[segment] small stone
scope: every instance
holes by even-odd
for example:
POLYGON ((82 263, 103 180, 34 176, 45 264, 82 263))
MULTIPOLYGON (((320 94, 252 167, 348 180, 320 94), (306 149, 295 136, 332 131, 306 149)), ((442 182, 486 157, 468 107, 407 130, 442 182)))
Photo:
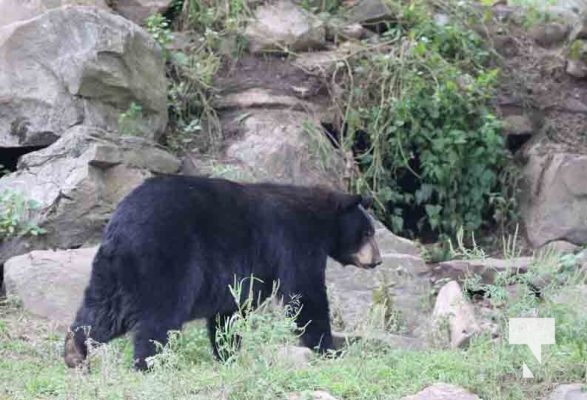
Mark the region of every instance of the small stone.
POLYGON ((393 19, 393 15, 391 11, 384 1, 380 0, 359 0, 349 11, 348 20, 365 25, 374 24, 380 22, 389 21, 393 19))
POLYGON ((449 343, 451 348, 463 348, 467 346, 471 338, 480 332, 480 327, 476 319, 474 309, 470 303, 465 297, 459 284, 452 280, 442 287, 438 295, 433 313, 433 324, 442 341, 442 334, 445 330, 445 324, 448 323, 449 343))
POLYGON ((365 30, 360 24, 356 23, 352 24, 350 24, 343 27, 342 28, 340 32, 341 36, 345 38, 352 39, 361 39, 364 35, 365 37, 365 30))
POLYGON ((534 130, 531 122, 528 116, 524 115, 512 115, 504 118, 504 135, 531 135, 534 130))
POLYGON ((537 26, 531 30, 531 35, 534 39, 536 43, 543 47, 549 47, 563 44, 565 41, 569 32, 568 26, 560 23, 548 23, 546 24, 537 26))
POLYGON ((172 0, 117 0, 113 2, 113 8, 121 15, 139 25, 143 25, 149 16, 156 13, 163 13, 172 5, 172 0))
POLYGON ((301 368, 306 367, 309 363, 313 355, 312 350, 306 347, 294 346, 284 346, 279 349, 277 355, 280 361, 293 367, 297 368, 301 368))
POLYGON ((544 245, 539 249, 541 250, 550 252, 551 251, 561 254, 568 254, 576 252, 579 248, 579 246, 569 242, 562 240, 555 240, 544 245))
POLYGON ((568 384, 560 385, 554 390, 548 400, 587 400, 587 385, 579 383, 575 384, 568 384))
POLYGON ((295 393, 291 393, 287 394, 287 400, 338 400, 333 396, 325 391, 310 391, 312 392, 295 393))
POLYGON ((323 47, 325 43, 325 28, 323 23, 314 16, 287 0, 281 0, 276 3, 266 4, 258 7, 255 11, 254 19, 249 23, 244 33, 249 43, 249 50, 253 53, 261 53, 267 51, 306 51, 323 47))
POLYGON ((481 400, 478 396, 460 387, 453 385, 442 383, 437 383, 426 388, 414 395, 402 397, 401 400, 481 400))
POLYGON ((569 37, 569 38, 571 42, 576 40, 587 39, 587 14, 585 14, 582 19, 583 20, 579 21, 574 25, 569 37))
POLYGON ((576 78, 583 78, 587 77, 587 64, 581 60, 577 60, 567 59, 566 72, 567 74, 576 78))

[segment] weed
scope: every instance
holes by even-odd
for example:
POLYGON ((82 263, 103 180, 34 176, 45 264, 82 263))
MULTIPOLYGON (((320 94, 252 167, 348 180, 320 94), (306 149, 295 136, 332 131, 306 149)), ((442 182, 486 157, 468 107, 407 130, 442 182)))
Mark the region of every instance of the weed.
POLYGON ((32 219, 32 212, 38 208, 39 204, 33 200, 27 199, 18 192, 8 189, 0 193, 0 240, 18 236, 30 235, 35 236, 45 233, 44 229, 39 227, 32 219))
POLYGON ((122 135, 129 136, 137 136, 141 135, 140 124, 143 117, 142 106, 135 102, 131 102, 127 110, 119 115, 118 124, 119 122, 119 129, 122 135))
POLYGON ((11 171, 4 166, 5 165, 0 164, 0 177, 1 177, 10 173, 11 171))
POLYGON ((165 58, 168 58, 167 46, 171 44, 173 40, 173 35, 172 35, 169 23, 161 14, 157 13, 151 15, 147 18, 145 22, 147 31, 163 49, 165 58))
POLYGON ((383 35, 387 42, 360 51, 348 60, 350 68, 346 89, 344 118, 352 144, 354 131, 368 132, 368 144, 356 154, 363 175, 354 181, 354 190, 370 192, 375 196, 377 213, 394 232, 413 237, 427 232, 454 235, 461 225, 467 232, 476 231, 489 222, 486 218, 496 208, 510 206, 509 199, 499 198, 510 194, 500 188, 505 184, 501 171, 508 163, 499 120, 492 114, 489 102, 494 92, 499 71, 487 67, 490 53, 476 33, 457 22, 439 26, 430 19, 428 5, 416 1, 407 9, 403 8, 402 18, 383 35))

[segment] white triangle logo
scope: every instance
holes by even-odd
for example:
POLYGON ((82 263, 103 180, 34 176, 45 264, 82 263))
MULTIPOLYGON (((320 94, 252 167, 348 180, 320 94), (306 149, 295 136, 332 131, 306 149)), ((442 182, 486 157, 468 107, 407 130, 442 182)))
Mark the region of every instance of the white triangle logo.
POLYGON ((527 363, 523 363, 523 378, 534 378, 534 376, 526 364, 527 363))

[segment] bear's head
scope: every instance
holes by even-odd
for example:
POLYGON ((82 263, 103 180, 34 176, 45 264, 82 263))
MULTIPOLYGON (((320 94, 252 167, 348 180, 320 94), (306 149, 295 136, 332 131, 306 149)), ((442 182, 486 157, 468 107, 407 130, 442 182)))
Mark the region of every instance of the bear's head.
POLYGON ((360 268, 371 269, 382 263, 382 260, 378 246, 375 239, 375 231, 372 219, 366 210, 370 208, 372 202, 371 198, 358 195, 345 195, 342 199, 340 197, 336 207, 338 217, 336 240, 334 250, 330 256, 344 266, 349 265, 353 265, 360 268))

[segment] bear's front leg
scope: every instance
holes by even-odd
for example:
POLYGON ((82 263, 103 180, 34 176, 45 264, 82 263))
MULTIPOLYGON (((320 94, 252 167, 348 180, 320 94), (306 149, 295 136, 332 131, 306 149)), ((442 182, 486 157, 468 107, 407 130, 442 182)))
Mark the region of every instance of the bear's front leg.
POLYGON ((301 341, 303 345, 320 353, 323 354, 330 350, 334 350, 330 324, 329 307, 325 285, 320 285, 313 290, 295 293, 291 293, 291 295, 298 295, 301 308, 291 311, 295 313, 297 310, 297 317, 296 322, 298 327, 303 330, 301 337, 301 341))

